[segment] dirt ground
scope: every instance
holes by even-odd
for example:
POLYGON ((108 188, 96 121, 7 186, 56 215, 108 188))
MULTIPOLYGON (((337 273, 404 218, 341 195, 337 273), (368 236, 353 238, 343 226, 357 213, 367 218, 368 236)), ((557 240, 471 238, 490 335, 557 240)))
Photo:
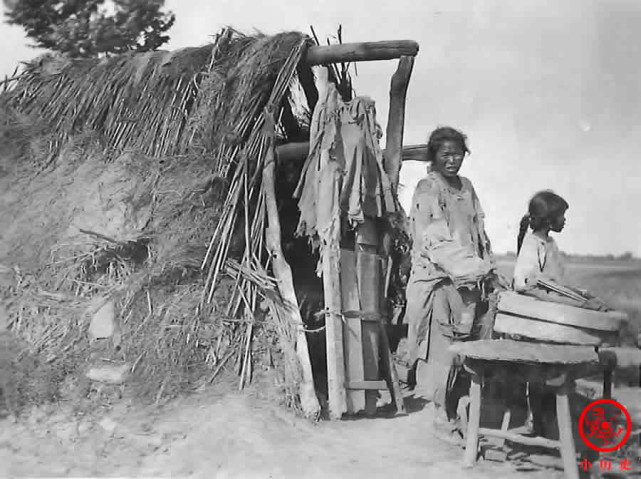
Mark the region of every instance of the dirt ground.
POLYGON ((409 400, 411 410, 407 416, 367 418, 313 424, 295 416, 254 387, 242 393, 219 386, 157 407, 132 406, 125 401, 111 407, 100 407, 91 414, 73 415, 68 406, 61 405, 35 410, 15 423, 5 420, 0 423, 0 477, 117 476, 122 477, 284 478, 357 477, 439 478, 444 477, 553 479, 562 477, 562 473, 551 468, 534 472, 518 472, 514 463, 498 463, 481 460, 473 470, 464 470, 461 465, 463 449, 444 443, 430 435, 431 409, 409 400))

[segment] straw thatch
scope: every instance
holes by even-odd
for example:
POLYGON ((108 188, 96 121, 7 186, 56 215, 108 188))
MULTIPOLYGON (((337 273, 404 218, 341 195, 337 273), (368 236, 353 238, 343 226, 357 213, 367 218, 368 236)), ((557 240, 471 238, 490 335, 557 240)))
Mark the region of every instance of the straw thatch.
POLYGON ((243 35, 230 28, 218 35, 214 44, 168 52, 131 53, 100 60, 95 59, 70 61, 48 55, 28 65, 14 88, 4 95, 7 102, 22 114, 37 116, 48 125, 60 146, 71 137, 85 130, 98 134, 108 149, 119 151, 133 149, 152 157, 182 155, 192 152, 216 155, 215 171, 230 164, 223 145, 240 145, 264 107, 283 63, 293 46, 305 41, 306 37, 296 32, 269 37, 261 35, 253 37, 243 35))
POLYGON ((123 55, 103 60, 69 60, 47 57, 28 65, 20 78, 0 96, 0 106, 17 120, 2 126, 13 143, 17 134, 27 145, 46 137, 39 150, 19 149, 23 164, 28 154, 38 165, 38 172, 51 187, 35 187, 37 180, 23 180, 21 189, 31 202, 52 205, 61 194, 55 182, 72 177, 102 182, 115 167, 134 183, 127 205, 149 214, 135 237, 113 238, 101 231, 82 230, 72 241, 66 236, 78 203, 84 201, 73 184, 64 190, 69 198, 54 214, 34 209, 23 212, 43 228, 8 238, 15 243, 0 262, 39 261, 24 270, 14 263, 14 281, 2 292, 12 299, 12 330, 26 344, 23 354, 33 359, 22 373, 24 393, 36 400, 56 398, 69 377, 77 379, 80 396, 87 396, 79 372, 91 358, 108 356, 111 361, 128 365, 134 384, 145 398, 155 399, 201 386, 219 377, 225 368, 236 365, 241 387, 250 379, 258 357, 281 366, 281 385, 288 403, 296 407, 298 373, 291 325, 281 319, 283 307, 263 252, 264 196, 259 174, 274 127, 281 138, 305 134, 307 109, 295 92, 300 60, 309 39, 296 31, 272 36, 247 36, 226 28, 212 45, 175 51, 123 55), (95 301, 112 301, 117 312, 118 340, 105 352, 87 338, 87 312, 95 301), (29 385, 44 375, 56 386, 41 394, 29 385), (22 126, 30 122, 43 130, 34 139, 22 126))

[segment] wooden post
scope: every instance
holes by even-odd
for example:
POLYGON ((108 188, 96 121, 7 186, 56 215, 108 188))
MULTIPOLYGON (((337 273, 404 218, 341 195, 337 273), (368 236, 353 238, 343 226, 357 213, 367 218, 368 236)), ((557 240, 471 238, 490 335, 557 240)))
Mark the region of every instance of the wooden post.
POLYGON ((603 398, 610 399, 611 399, 612 393, 612 383, 613 371, 611 370, 606 370, 605 372, 604 370, 603 391, 603 398))
POLYGON ((268 225, 266 229, 266 246, 271 256, 274 275, 278 282, 278 288, 281 296, 287 307, 287 313, 291 322, 296 325, 297 339, 296 350, 302 371, 302 382, 300 386, 300 392, 301 406, 305 415, 309 417, 317 418, 320 413, 320 405, 315 392, 311 362, 304 327, 295 292, 291 270, 283 255, 281 245, 281 231, 276 199, 274 174, 275 166, 275 153, 273 143, 268 149, 263 170, 263 186, 264 190, 268 225))
POLYGON ((338 247, 330 244, 324 246, 322 254, 322 267, 326 325, 325 323, 326 332, 327 372, 330 418, 339 420, 347 410, 346 403, 345 374, 345 366, 343 344, 343 327, 341 317, 342 306, 340 278, 340 252, 338 247))
POLYGON ((384 363, 387 369, 387 382, 388 388, 393 394, 393 399, 397 412, 402 415, 406 415, 406 410, 398 375, 391 352, 389 340, 386 329, 386 322, 383 317, 379 317, 379 321, 381 345, 383 350, 382 354, 384 359, 384 363))
POLYGON ((579 479, 579 471, 576 459, 576 452, 572 430, 572 422, 568 394, 568 386, 565 384, 556 391, 556 400, 557 418, 559 433, 559 439, 561 447, 561 454, 563 461, 565 477, 568 479, 579 479))
MULTIPOLYGON (((318 183, 318 191, 324 192, 318 198, 319 203, 318 207, 319 215, 323 215, 336 223, 329 232, 319 232, 323 244, 321 251, 322 274, 324 295, 327 366, 327 374, 330 418, 339 420, 346 411, 345 368, 343 342, 342 306, 340 276, 340 217, 338 181, 340 173, 336 162, 332 162, 328 150, 321 151, 319 170, 322 172, 318 183)), ((319 98, 326 98, 328 86, 328 73, 327 68, 321 68, 317 77, 319 98)))
MULTIPOLYGON (((362 312, 365 314, 380 315, 380 298, 379 294, 382 280, 380 260, 377 254, 378 250, 378 234, 376 225, 372 219, 365 217, 365 222, 356 229, 357 268, 362 312)), ((377 381, 380 375, 379 366, 379 337, 380 327, 378 321, 362 321, 362 328, 364 371, 366 381, 377 381)), ((369 415, 375 415, 378 391, 368 390, 365 394, 365 412, 369 415)))
MULTIPOLYGON (((344 318, 343 330, 346 384, 365 380, 363 351, 362 322, 360 316, 344 318)), ((341 249, 340 272, 342 297, 343 313, 350 311, 356 312, 361 310, 360 294, 358 284, 356 254, 353 250, 341 249)), ((347 388, 346 392, 347 414, 355 414, 365 409, 365 391, 347 388)))
POLYGON ((416 56, 420 47, 417 42, 409 40, 402 40, 400 41, 388 41, 353 43, 347 43, 335 45, 321 46, 313 46, 309 47, 303 61, 308 65, 327 65, 335 63, 346 63, 358 61, 368 61, 389 60, 399 58, 403 56, 416 56))
POLYGON ((390 103, 386 133, 386 144, 384 168, 390 179, 394 193, 396 192, 399 179, 399 175, 403 153, 403 138, 405 114, 406 95, 414 63, 414 56, 403 56, 400 60, 396 71, 392 77, 390 89, 390 103))

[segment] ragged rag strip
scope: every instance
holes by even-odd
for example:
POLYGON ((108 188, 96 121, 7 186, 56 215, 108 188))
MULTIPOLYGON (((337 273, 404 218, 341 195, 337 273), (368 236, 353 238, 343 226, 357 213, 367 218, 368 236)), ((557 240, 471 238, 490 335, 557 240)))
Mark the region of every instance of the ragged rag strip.
POLYGON ((383 153, 378 142, 375 106, 373 100, 366 97, 357 97, 348 103, 342 100, 335 86, 331 82, 321 95, 314 110, 310 130, 310 152, 303 169, 294 197, 299 199, 300 217, 297 234, 308 236, 314 245, 323 248, 328 246, 337 247, 340 240, 341 213, 345 215, 352 228, 364 222, 365 217, 380 218, 402 211, 392 190, 390 181, 383 167, 383 153))

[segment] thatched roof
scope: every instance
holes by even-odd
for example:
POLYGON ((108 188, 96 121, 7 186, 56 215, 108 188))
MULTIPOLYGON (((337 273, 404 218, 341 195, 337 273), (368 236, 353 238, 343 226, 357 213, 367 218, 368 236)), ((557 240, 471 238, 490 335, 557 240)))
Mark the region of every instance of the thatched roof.
MULTIPOLYGON (((53 199, 74 187, 57 188, 57 181, 70 177, 98 181, 78 174, 78 168, 118 169, 125 163, 138 171, 134 203, 143 197, 152 217, 136 242, 118 240, 117 249, 109 240, 82 254, 93 261, 96 251, 120 258, 107 273, 79 260, 74 249, 61 264, 58 259, 34 268, 34 286, 21 286, 17 311, 22 314, 18 336, 25 338, 39 357, 57 357, 45 367, 56 371, 55 380, 83 362, 87 349, 82 308, 97 295, 111 298, 123 327, 123 341, 117 354, 136 359, 130 369, 155 398, 203 381, 212 381, 230 357, 249 366, 255 322, 266 336, 275 335, 286 359, 284 388, 295 398, 298 373, 293 338, 295 325, 279 319, 280 299, 267 270, 262 238, 266 215, 259 172, 274 141, 274 125, 279 136, 305 138, 306 99, 296 94, 298 77, 313 78, 310 69, 299 64, 310 38, 298 32, 249 37, 227 28, 210 45, 171 52, 128 54, 102 60, 66 60, 50 56, 31 63, 9 89, 0 94, 0 124, 0 147, 8 140, 46 140, 48 157, 57 161, 39 177, 39 183, 19 191, 26 204, 47 205, 23 209, 33 216, 34 234, 25 226, 10 238, 30 247, 30 256, 40 259, 59 247, 78 206, 84 207, 83 195, 56 204, 53 199), (44 315, 32 304, 39 284, 67 298, 44 315), (147 247, 148 257, 140 264, 130 265, 119 248, 136 243, 147 247), (231 276, 233 287, 218 304, 213 292, 219 277, 231 276), (215 189, 213 177, 224 178, 224 204, 206 199, 215 189), (256 306, 263 296, 274 312, 268 321, 262 311, 255 319, 249 305, 256 306), (229 261, 231 243, 244 250, 241 262, 229 261), (86 135, 99 140, 99 152, 78 141, 86 135), (21 127, 39 123, 37 136, 21 127), (89 282, 85 269, 96 272, 89 282), (79 150, 76 156, 68 154, 69 147, 79 150), (173 161, 154 161, 171 156, 173 161), (41 196, 32 194, 37 186, 41 196)), ((251 367, 242 366, 241 385, 251 374, 251 367)), ((16 157, 34 172, 27 158, 16 157)))
MULTIPOLYGON (((84 335, 86 304, 97 299, 108 300, 123 331, 110 360, 125 362, 145 394, 156 398, 212 382, 228 361, 236 361, 241 388, 252 375, 252 356, 266 351, 266 365, 281 364, 280 386, 288 403, 316 416, 317 408, 301 399, 310 389, 298 387, 304 382, 309 386, 300 356, 307 354, 297 341, 306 336, 298 305, 269 273, 281 247, 268 249, 265 228, 280 229, 273 184, 275 144, 281 139, 308 140, 309 112, 319 99, 310 67, 300 63, 310 39, 299 32, 249 37, 227 28, 210 45, 167 52, 127 54, 101 60, 68 60, 49 56, 28 64, 25 72, 0 95, 0 148, 15 142, 46 144, 45 151, 30 156, 40 163, 44 152, 49 159, 37 180, 12 196, 25 199, 26 208, 18 201, 11 202, 15 214, 26 217, 13 228, 12 243, 19 243, 37 265, 32 284, 19 279, 14 320, 16 334, 27 341, 38 357, 54 358, 27 371, 27 379, 42 373, 52 378, 56 389, 70 371, 83 367, 92 346, 84 335), (102 204, 103 195, 136 213, 132 238, 106 235, 100 228, 112 222, 111 210, 102 204), (98 227, 79 231, 95 238, 90 246, 70 244, 59 251, 80 211, 98 227), (96 189, 99 209, 87 208, 87 197, 93 202, 96 189), (125 188, 120 184, 123 177, 133 181, 125 188)), ((372 170, 383 175, 381 151, 372 135, 371 148, 380 167, 372 170)), ((15 262, 17 247, 6 250, 15 262)), ((373 132, 373 110, 368 129, 373 132)))
MULTIPOLYGON (((40 118, 50 128, 59 145, 75 134, 88 130, 99 135, 104 146, 117 152, 135 149, 147 155, 157 157, 195 153, 215 154, 223 143, 242 143, 247 137, 249 129, 263 110, 278 76, 292 49, 308 38, 301 33, 291 32, 270 36, 246 36, 227 28, 216 37, 214 44, 177 50, 126 54, 104 59, 68 60, 48 55, 29 64, 14 86, 0 96, 2 101, 21 113, 40 118)), ((300 120, 292 122, 290 117, 290 135, 300 126, 300 120)))

